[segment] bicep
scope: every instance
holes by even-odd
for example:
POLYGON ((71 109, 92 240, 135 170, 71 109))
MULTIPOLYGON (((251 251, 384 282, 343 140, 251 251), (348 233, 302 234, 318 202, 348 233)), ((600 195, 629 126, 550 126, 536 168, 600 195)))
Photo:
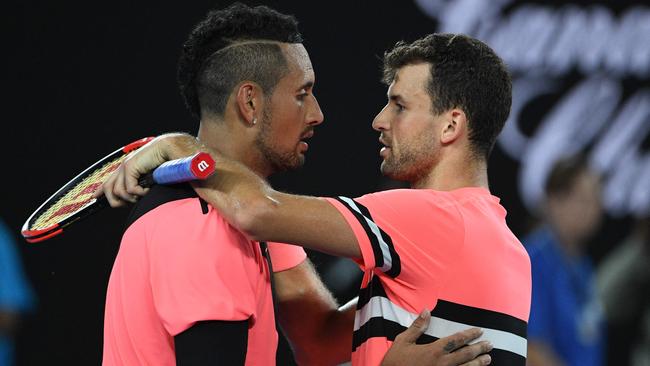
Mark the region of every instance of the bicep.
POLYGON ((344 217, 334 206, 322 198, 286 194, 274 191, 270 207, 255 222, 252 235, 259 240, 266 240, 290 243, 338 256, 342 256, 355 259, 361 257, 361 252, 356 236, 344 217))
POLYGON ((210 365, 243 365, 246 358, 248 330, 248 321, 202 321, 196 323, 191 327, 174 337, 176 360, 177 366, 210 365))

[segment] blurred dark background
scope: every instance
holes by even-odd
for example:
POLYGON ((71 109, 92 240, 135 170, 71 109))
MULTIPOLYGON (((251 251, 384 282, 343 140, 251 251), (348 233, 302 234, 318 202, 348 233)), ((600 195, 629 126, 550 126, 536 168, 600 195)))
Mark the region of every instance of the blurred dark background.
MULTIPOLYGON (((642 1, 591 2, 587 1, 419 1, 328 2, 268 1, 267 5, 297 17, 316 72, 316 94, 326 117, 311 142, 306 166, 301 170, 272 177, 273 184, 280 189, 303 194, 356 196, 395 185, 380 177, 377 135, 369 124, 385 102, 386 89, 379 81, 382 52, 399 40, 413 40, 436 30, 470 33, 492 45, 511 67, 515 83, 515 105, 508 135, 499 142, 490 161, 491 188, 509 212, 508 221, 516 235, 524 235, 536 224, 535 191, 521 186, 535 187, 554 158, 568 152, 585 151, 604 175, 607 217, 588 250, 597 263, 628 233, 633 217, 645 215, 650 205, 650 168, 648 128, 650 121, 650 46, 649 7, 642 1), (630 136, 621 143, 611 129, 624 127, 623 114, 637 121, 630 136)), ((180 48, 192 26, 212 8, 230 2, 200 1, 187 2, 67 2, 23 1, 3 4, 4 45, 3 151, 5 169, 0 215, 16 236, 24 268, 36 295, 36 310, 26 314, 17 335, 17 365, 92 365, 100 363, 105 289, 128 209, 103 211, 63 235, 41 244, 27 245, 19 236, 21 225, 38 205, 70 178, 106 154, 133 140, 170 131, 195 132, 198 126, 183 106, 175 81, 176 63, 180 48)), ((349 264, 318 253, 309 254, 342 303, 355 295, 359 273, 349 264)), ((292 364, 285 345, 281 346, 278 365, 292 364)))

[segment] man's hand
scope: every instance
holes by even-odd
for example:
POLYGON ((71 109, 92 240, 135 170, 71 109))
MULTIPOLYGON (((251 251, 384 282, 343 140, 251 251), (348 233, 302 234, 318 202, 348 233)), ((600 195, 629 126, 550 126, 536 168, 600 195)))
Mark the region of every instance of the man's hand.
POLYGON ((468 343, 481 336, 482 332, 479 328, 472 328, 438 340, 429 344, 419 345, 415 342, 426 330, 430 321, 430 313, 425 309, 409 328, 397 336, 391 347, 383 359, 382 366, 403 365, 424 365, 449 366, 453 365, 472 366, 487 365, 491 363, 491 358, 487 353, 492 349, 492 345, 487 341, 483 341, 470 345, 468 343))
POLYGON ((138 178, 152 171, 157 167, 166 161, 191 155, 202 147, 193 136, 184 134, 175 133, 159 136, 146 145, 131 154, 109 178, 104 183, 100 189, 94 193, 95 198, 104 194, 112 207, 118 207, 123 206, 128 203, 134 203, 138 197, 145 195, 148 190, 138 185, 138 178))

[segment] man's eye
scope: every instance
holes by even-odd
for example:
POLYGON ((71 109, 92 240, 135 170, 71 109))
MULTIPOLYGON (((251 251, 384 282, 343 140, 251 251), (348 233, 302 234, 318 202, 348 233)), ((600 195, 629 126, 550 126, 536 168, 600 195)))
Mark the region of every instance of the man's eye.
POLYGON ((395 104, 398 111, 399 112, 400 112, 404 110, 405 110, 405 108, 402 104, 398 103, 395 104))
POLYGON ((302 101, 303 100, 310 94, 307 93, 302 93, 297 95, 297 99, 302 101))

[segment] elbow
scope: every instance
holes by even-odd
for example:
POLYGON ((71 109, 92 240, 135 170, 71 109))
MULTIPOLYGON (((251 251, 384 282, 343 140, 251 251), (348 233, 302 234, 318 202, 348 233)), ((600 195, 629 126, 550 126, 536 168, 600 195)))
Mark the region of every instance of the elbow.
POLYGON ((214 185, 202 184, 196 184, 194 188, 198 195, 204 200, 212 205, 219 213, 224 218, 236 229, 251 239, 256 240, 269 240, 265 235, 269 231, 270 223, 277 211, 278 201, 274 199, 274 191, 268 187, 253 186, 253 190, 242 183, 243 188, 235 189, 218 180, 214 185))
POLYGON ((276 205, 270 198, 260 198, 262 199, 252 200, 243 204, 240 210, 239 209, 240 214, 236 215, 235 226, 249 238, 256 241, 267 241, 272 239, 268 236, 273 225, 272 224, 273 213, 276 205))

